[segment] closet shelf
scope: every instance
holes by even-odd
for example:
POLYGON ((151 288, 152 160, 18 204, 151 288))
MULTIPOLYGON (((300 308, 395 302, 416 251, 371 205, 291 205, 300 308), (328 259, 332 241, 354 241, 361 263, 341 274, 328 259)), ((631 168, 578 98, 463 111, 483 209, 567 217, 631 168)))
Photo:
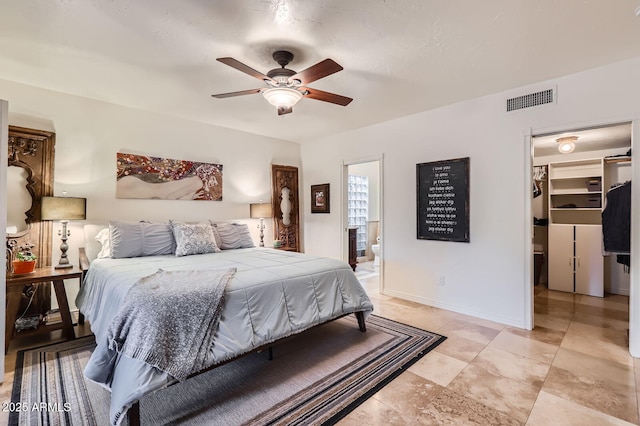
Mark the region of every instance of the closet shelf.
POLYGON ((574 176, 562 176, 549 178, 553 181, 564 180, 570 180, 589 179, 599 179, 602 177, 591 174, 586 174, 580 175, 582 174, 577 174, 574 176))
POLYGON ((556 208, 551 208, 548 210, 553 211, 599 211, 603 210, 599 207, 567 207, 563 208, 560 207, 556 208))
POLYGON ((631 158, 630 156, 626 156, 624 157, 614 157, 604 158, 604 162, 607 163, 622 163, 631 162, 631 158))
POLYGON ((563 191, 550 193, 549 195, 553 196, 572 195, 597 195, 602 194, 602 191, 589 191, 585 189, 586 190, 574 190, 563 192, 561 192, 563 191))

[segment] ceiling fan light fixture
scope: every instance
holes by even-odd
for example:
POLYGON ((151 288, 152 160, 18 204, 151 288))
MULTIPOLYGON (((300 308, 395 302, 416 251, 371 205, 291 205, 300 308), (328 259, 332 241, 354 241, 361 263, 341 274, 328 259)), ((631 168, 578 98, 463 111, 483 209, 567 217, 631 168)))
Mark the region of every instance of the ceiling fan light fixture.
POLYGON ((266 100, 271 104, 279 108, 283 107, 286 108, 290 108, 294 106, 304 95, 298 91, 294 89, 283 87, 277 87, 275 88, 270 88, 263 91, 263 95, 266 100))
POLYGON ((564 137, 556 139, 556 142, 559 144, 558 147, 559 152, 563 154, 567 154, 573 152, 575 148, 575 143, 579 137, 575 136, 566 136, 568 137, 564 137))

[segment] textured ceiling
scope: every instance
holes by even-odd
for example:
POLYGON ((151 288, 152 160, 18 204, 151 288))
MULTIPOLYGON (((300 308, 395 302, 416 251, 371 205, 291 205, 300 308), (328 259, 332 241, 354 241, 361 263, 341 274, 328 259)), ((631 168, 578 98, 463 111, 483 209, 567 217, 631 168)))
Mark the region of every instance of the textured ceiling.
POLYGON ((0 78, 35 86, 302 143, 321 137, 476 97, 556 77, 640 55, 640 20, 634 12, 640 0, 447 0, 181 0, 0 0, 0 78), (345 67, 341 72, 311 83, 310 87, 355 98, 347 108, 304 98, 289 115, 281 116, 259 94, 225 99, 211 99, 210 94, 262 87, 260 81, 220 63, 214 58, 230 56, 263 73, 277 66, 271 58, 273 50, 288 49, 296 55, 289 68, 299 71, 329 57, 345 67))
POLYGON ((621 124, 585 129, 567 131, 555 134, 545 135, 541 135, 533 138, 534 153, 534 157, 538 157, 554 155, 559 155, 557 139, 570 136, 574 136, 578 138, 575 143, 575 153, 589 152, 598 150, 615 149, 627 150, 631 148, 631 133, 632 135, 631 123, 623 123, 621 124))

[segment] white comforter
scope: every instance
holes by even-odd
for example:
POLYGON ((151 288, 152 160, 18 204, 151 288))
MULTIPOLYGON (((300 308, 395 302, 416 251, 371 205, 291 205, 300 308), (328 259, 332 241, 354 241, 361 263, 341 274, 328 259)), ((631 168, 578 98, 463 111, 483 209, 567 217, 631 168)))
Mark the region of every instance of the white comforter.
POLYGON ((119 424, 130 406, 145 395, 165 386, 173 380, 170 376, 144 363, 109 350, 105 333, 131 287, 137 280, 159 270, 192 270, 238 268, 235 276, 228 284, 225 295, 225 305, 209 356, 209 365, 214 365, 276 340, 305 330, 313 326, 352 312, 364 311, 366 316, 374 309, 366 293, 348 265, 337 260, 278 250, 252 248, 225 251, 218 253, 182 257, 158 256, 127 259, 98 259, 93 261, 77 299, 76 304, 88 320, 96 337, 97 347, 85 369, 86 377, 112 390, 110 420, 112 424, 119 424))

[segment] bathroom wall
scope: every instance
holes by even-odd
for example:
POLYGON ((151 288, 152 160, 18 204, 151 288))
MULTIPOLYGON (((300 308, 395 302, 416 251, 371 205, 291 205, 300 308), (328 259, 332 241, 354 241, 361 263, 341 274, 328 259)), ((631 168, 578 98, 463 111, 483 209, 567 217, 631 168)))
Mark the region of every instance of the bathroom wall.
POLYGON ((380 202, 380 188, 379 165, 379 161, 373 161, 348 166, 348 173, 351 175, 366 176, 368 179, 368 215, 367 238, 367 248, 365 254, 366 260, 373 261, 374 257, 371 249, 371 245, 376 244, 376 240, 379 234, 380 202))

